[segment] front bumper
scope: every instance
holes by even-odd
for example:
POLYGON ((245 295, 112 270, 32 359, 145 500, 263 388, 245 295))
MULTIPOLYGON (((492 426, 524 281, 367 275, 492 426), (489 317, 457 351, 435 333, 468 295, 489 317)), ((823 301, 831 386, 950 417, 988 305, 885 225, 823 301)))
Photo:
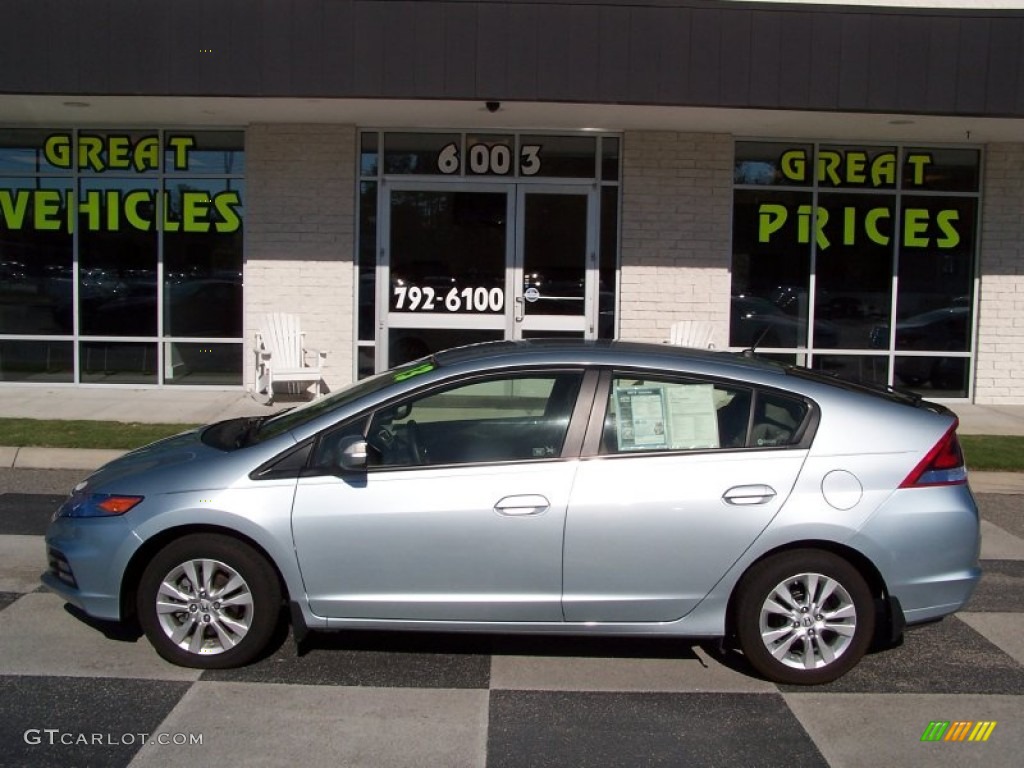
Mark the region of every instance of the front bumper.
POLYGON ((120 593, 123 574, 133 554, 142 543, 123 518, 57 518, 51 524, 46 535, 47 557, 50 567, 41 577, 42 583, 50 590, 91 616, 100 619, 121 621, 120 593))

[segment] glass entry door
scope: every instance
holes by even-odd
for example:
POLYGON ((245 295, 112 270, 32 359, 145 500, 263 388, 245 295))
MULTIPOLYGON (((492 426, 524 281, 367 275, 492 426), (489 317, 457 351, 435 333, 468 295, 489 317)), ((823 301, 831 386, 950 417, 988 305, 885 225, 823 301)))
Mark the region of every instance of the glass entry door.
POLYGON ((384 184, 380 259, 377 270, 377 371, 448 347, 491 340, 550 336, 592 338, 596 336, 596 195, 592 186, 499 184, 430 184, 411 182, 384 184))
POLYGON ((593 197, 590 188, 519 185, 517 196, 517 231, 514 272, 515 292, 515 309, 510 338, 525 338, 548 336, 593 338, 595 334, 594 316, 596 304, 593 292, 596 248, 594 242, 595 229, 593 197))

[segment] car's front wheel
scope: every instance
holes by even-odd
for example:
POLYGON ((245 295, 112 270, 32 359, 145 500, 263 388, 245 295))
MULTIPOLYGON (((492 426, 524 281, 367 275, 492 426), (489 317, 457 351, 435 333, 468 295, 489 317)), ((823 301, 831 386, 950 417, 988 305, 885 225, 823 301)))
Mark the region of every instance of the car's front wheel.
POLYGON ((794 550, 775 555, 753 566, 741 582, 735 614, 736 630, 740 648, 756 671, 774 682, 792 684, 820 684, 835 680, 855 666, 867 650, 874 633, 875 610, 870 590, 861 574, 849 562, 829 552, 814 550, 794 550))
POLYGON ((264 557, 247 545, 228 536, 201 534, 182 537, 170 543, 155 555, 142 574, 137 594, 137 611, 140 624, 148 639, 163 658, 181 666, 210 669, 230 668, 248 663, 265 650, 272 637, 281 613, 281 590, 275 573, 264 557))

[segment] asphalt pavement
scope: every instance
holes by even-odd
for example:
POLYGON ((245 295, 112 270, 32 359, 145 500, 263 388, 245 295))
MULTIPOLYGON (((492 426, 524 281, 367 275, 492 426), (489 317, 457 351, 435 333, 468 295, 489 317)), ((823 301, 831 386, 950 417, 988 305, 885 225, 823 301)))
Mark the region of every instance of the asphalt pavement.
POLYGON ((315 634, 300 648, 286 635, 271 656, 243 669, 204 673, 167 665, 138 635, 119 626, 88 620, 39 586, 38 575, 46 565, 42 534, 56 504, 82 472, 0 468, 0 766, 252 766, 296 763, 347 766, 724 766, 1017 766, 1024 740, 1024 495, 978 494, 983 517, 983 579, 967 610, 943 621, 911 630, 901 646, 869 655, 852 672, 833 684, 814 688, 775 686, 756 677, 738 654, 722 653, 716 646, 676 640, 537 638, 366 632, 315 634), (996 723, 986 742, 926 742, 921 738, 932 722, 996 723))
MULTIPOLYGON (((196 672, 168 665, 133 631, 86 618, 40 587, 38 577, 46 565, 42 535, 51 513, 74 483, 119 452, 0 447, 0 737, 0 766, 111 766, 276 765, 294 762, 348 766, 792 766, 1016 766, 1024 747, 1024 476, 1007 473, 971 473, 982 514, 984 578, 966 610, 941 622, 910 630, 901 646, 872 654, 837 683, 809 689, 773 685, 756 677, 738 654, 680 640, 535 638, 394 633, 315 634, 299 647, 286 635, 270 656, 242 670, 196 672), (996 723, 986 742, 921 741, 933 722, 996 723)), ((267 407, 234 393, 174 393, 170 401, 128 391, 90 395, 64 390, 52 399, 29 393, 34 407, 26 414, 10 391, 0 387, 0 415, 199 423, 269 412, 267 407)), ((962 433, 1024 434, 1024 408, 993 409, 961 408, 962 433)))

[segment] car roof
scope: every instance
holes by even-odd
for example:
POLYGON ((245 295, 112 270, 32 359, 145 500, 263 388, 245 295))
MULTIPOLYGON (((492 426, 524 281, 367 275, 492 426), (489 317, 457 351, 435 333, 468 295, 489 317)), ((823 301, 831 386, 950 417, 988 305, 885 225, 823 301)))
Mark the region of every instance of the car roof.
POLYGON ((685 367, 712 368, 721 366, 759 374, 784 374, 785 367, 771 360, 727 352, 691 348, 665 344, 612 340, 586 340, 541 338, 525 340, 485 342, 437 352, 432 358, 440 368, 465 365, 482 367, 497 363, 508 365, 542 363, 633 365, 652 367, 685 367))

